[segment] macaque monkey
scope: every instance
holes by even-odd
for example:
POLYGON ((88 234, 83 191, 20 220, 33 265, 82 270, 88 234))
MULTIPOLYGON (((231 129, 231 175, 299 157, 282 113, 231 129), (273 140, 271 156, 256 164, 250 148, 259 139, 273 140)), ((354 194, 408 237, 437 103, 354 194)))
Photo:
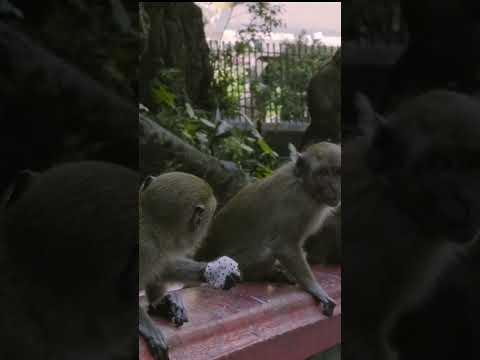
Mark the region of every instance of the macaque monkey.
POLYGON ((83 359, 110 360, 130 360, 138 357, 137 314, 138 294, 138 193, 139 177, 136 172, 118 165, 100 162, 87 161, 57 165, 43 172, 22 171, 3 194, 0 213, 0 306, 5 309, 0 317, 0 359, 74 360, 83 359))
MULTIPOLYGON (((166 293, 166 282, 194 283, 207 282, 217 288, 230 289, 240 278, 237 264, 226 256, 209 263, 195 261, 189 258, 206 235, 217 205, 217 201, 211 188, 205 181, 193 175, 179 172, 164 173, 157 177, 149 176, 141 186, 139 195, 140 217, 139 256, 140 260, 139 283, 141 289, 145 289, 150 310, 165 315, 173 322, 179 326, 188 320, 181 298, 175 293, 166 293)), ((167 351, 168 347, 165 338, 144 309, 139 306, 139 331, 146 341, 156 360, 168 358, 167 351)))
MULTIPOLYGON (((415 352, 405 356, 405 351, 416 343, 422 348, 428 336, 411 336, 416 330, 428 328, 425 335, 435 330, 429 321, 409 322, 408 341, 400 341, 399 347, 392 346, 392 334, 402 316, 432 297, 439 285, 442 289, 443 306, 436 307, 436 315, 440 320, 441 332, 462 328, 462 315, 469 306, 457 294, 463 292, 461 282, 468 283, 473 275, 460 276, 455 280, 449 275, 453 267, 463 263, 472 255, 472 249, 478 248, 478 235, 480 228, 480 169, 478 165, 480 150, 480 104, 468 96, 448 91, 434 90, 405 102, 393 113, 385 117, 375 112, 368 99, 360 94, 356 97, 359 119, 364 135, 346 144, 343 149, 343 172, 342 193, 347 205, 343 210, 342 254, 345 265, 343 273, 343 309, 348 312, 348 323, 342 329, 342 358, 350 360, 363 359, 378 360, 415 359, 415 352), (455 313, 446 324, 444 311, 455 313)), ((439 358, 427 355, 420 358, 439 358)), ((443 346, 435 340, 435 347, 443 346)))
POLYGON ((276 280, 281 273, 276 265, 278 261, 287 274, 287 279, 292 277, 323 306, 323 313, 330 317, 333 313, 335 303, 315 279, 305 258, 303 247, 305 240, 311 235, 319 231, 327 217, 332 215, 333 208, 339 204, 340 192, 341 147, 326 141, 309 146, 302 154, 292 150, 292 161, 279 168, 270 176, 245 187, 224 206, 215 218, 206 241, 196 254, 196 258, 202 260, 210 260, 222 254, 232 257, 239 263, 243 279, 253 281, 276 280))
POLYGON ((310 81, 307 90, 307 102, 311 120, 310 124, 303 136, 301 149, 306 148, 308 145, 322 141, 329 141, 338 144, 341 140, 341 103, 342 94, 341 87, 342 63, 341 48, 338 48, 333 56, 328 62, 321 65, 318 71, 310 81))

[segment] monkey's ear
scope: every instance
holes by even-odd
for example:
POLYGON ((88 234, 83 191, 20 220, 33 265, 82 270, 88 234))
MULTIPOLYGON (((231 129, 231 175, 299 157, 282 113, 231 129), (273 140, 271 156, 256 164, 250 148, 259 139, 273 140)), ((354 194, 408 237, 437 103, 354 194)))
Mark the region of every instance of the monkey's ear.
POLYGON ((397 164, 401 160, 398 158, 399 152, 399 147, 398 140, 391 128, 386 118, 375 112, 368 98, 362 93, 355 94, 355 103, 358 113, 359 126, 367 139, 369 145, 368 156, 368 164, 374 169, 378 170, 390 168, 393 164, 397 164))
POLYGON ((298 153, 297 155, 297 159, 295 163, 294 171, 294 175, 297 177, 301 177, 307 172, 309 167, 308 164, 308 163, 305 157, 302 153, 298 153))
POLYGON ((191 226, 192 232, 194 232, 198 229, 201 224, 202 223, 205 210, 205 206, 203 205, 196 205, 194 209, 193 214, 191 220, 191 226))
POLYGON ((147 176, 143 183, 140 186, 140 192, 144 191, 151 183, 154 179, 154 177, 152 176, 147 176))
POLYGON ((291 160, 291 161, 296 162, 298 158, 299 154, 299 153, 294 144, 290 143, 288 145, 289 152, 289 156, 291 160))
POLYGON ((365 136, 369 139, 373 139, 380 127, 386 126, 387 122, 385 118, 376 112, 367 96, 362 93, 357 92, 354 97, 354 104, 356 108, 357 112, 359 126, 365 136))
POLYGON ((22 170, 16 177, 12 183, 7 189, 2 196, 1 200, 0 205, 2 209, 6 209, 18 199, 26 190, 31 184, 34 180, 38 173, 28 170, 22 170))

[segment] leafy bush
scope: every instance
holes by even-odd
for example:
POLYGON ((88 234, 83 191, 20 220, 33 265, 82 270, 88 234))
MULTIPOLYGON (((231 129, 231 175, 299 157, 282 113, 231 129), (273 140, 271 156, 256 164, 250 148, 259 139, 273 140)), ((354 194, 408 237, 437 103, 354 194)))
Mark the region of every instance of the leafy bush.
POLYGON ((244 43, 239 43, 234 46, 226 46, 222 48, 218 48, 210 50, 210 61, 213 67, 214 75, 212 85, 212 92, 217 108, 221 110, 223 115, 230 118, 234 118, 239 116, 239 106, 241 94, 245 92, 246 75, 241 71, 238 62, 238 55, 244 51, 244 43))
POLYGON ((256 104, 262 108, 257 110, 267 118, 276 115, 271 113, 273 109, 275 113, 279 115, 281 121, 298 121, 306 118, 306 90, 310 80, 318 70, 321 65, 330 59, 333 54, 333 49, 321 46, 307 46, 300 40, 296 43, 288 43, 282 44, 280 53, 278 56, 270 58, 267 65, 260 78, 251 80, 252 84, 251 89, 254 97, 257 99, 256 104))
POLYGON ((306 90, 310 80, 322 65, 331 59, 336 49, 316 44, 310 45, 305 44, 301 34, 296 43, 283 43, 278 46, 269 46, 260 41, 238 42, 234 44, 211 43, 211 61, 214 71, 214 77, 212 87, 216 104, 225 117, 238 118, 242 110, 260 125, 268 119, 272 119, 284 121, 308 121, 308 116, 306 104, 306 90), (259 77, 257 72, 261 65, 263 69, 259 77), (253 97, 252 101, 248 100, 249 96, 253 97))
MULTIPOLYGON (((279 160, 278 154, 273 151, 253 125, 247 122, 245 128, 237 128, 206 111, 194 110, 187 101, 182 105, 175 103, 176 96, 163 84, 159 82, 153 90, 155 94, 154 99, 162 109, 156 114, 150 114, 156 122, 199 150, 222 160, 235 162, 240 168, 255 178, 261 178, 267 176, 278 166, 279 160)), ((144 107, 142 107, 143 111, 150 111, 144 107)))

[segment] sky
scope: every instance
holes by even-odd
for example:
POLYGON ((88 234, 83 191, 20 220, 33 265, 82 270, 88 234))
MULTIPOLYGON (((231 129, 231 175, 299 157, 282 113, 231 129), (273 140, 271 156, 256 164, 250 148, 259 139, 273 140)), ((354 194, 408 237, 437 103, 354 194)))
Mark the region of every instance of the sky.
MULTIPOLYGON (((286 23, 287 27, 277 31, 288 32, 298 32, 303 29, 309 32, 316 32, 320 31, 327 35, 341 35, 341 2, 274 2, 274 4, 281 4, 284 10, 281 16, 282 20, 286 23)), ((248 21, 247 10, 242 7, 236 10, 232 19, 231 19, 229 28, 235 29, 248 21)))

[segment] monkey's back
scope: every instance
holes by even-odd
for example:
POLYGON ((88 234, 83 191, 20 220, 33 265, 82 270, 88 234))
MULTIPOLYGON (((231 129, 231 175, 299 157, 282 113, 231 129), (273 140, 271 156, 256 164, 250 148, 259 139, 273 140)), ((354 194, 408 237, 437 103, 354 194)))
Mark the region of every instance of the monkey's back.
MULTIPOLYGON (((452 332, 450 326, 446 326, 444 312, 453 296, 458 304, 462 302, 452 290, 458 283, 446 285, 443 277, 456 259, 457 245, 446 242, 449 235, 455 240, 453 229, 465 229, 469 226, 449 226, 449 213, 436 211, 451 192, 458 190, 451 185, 446 192, 444 187, 438 187, 446 173, 454 185, 458 180, 459 188, 466 193, 475 181, 477 190, 479 169, 459 160, 456 166, 447 166, 449 157, 478 153, 479 126, 478 117, 480 106, 465 96, 444 91, 432 91, 410 101, 388 118, 391 134, 397 134, 394 140, 402 138, 409 139, 403 146, 382 134, 382 142, 371 143, 365 138, 343 145, 344 164, 343 177, 351 180, 343 183, 342 195, 347 204, 342 214, 342 221, 349 225, 342 230, 343 244, 343 261, 348 265, 342 273, 343 280, 342 291, 344 298, 343 306, 350 309, 349 326, 343 334, 346 357, 363 352, 367 355, 376 348, 369 349, 364 345, 372 343, 364 329, 373 329, 370 333, 385 332, 385 322, 395 323, 396 316, 407 308, 434 295, 438 302, 440 297, 431 290, 440 279, 440 288, 449 296, 442 295, 441 306, 431 312, 439 326, 417 317, 415 321, 421 320, 430 333, 440 330, 441 335, 435 334, 434 341, 435 352, 439 349, 438 340, 452 332), (385 159, 391 165, 393 156, 377 145, 381 143, 396 144, 396 151, 401 152, 406 164, 411 164, 423 157, 431 161, 424 161, 422 171, 416 172, 410 184, 397 181, 407 174, 412 174, 411 170, 398 164, 390 166, 373 166, 369 152, 385 159), (412 189, 417 184, 427 184, 423 187, 419 197, 412 189), (422 148, 429 149, 425 154, 416 151, 413 155, 405 150, 422 148), (433 206, 427 201, 429 192, 433 193, 437 190, 433 206), (437 163, 430 159, 444 159, 439 172, 437 163), (375 303, 375 312, 362 311, 375 303)), ((464 206, 474 209, 478 203, 478 190, 464 197, 464 206)), ((459 211, 453 206, 444 206, 448 210, 459 211)), ((421 346, 428 342, 420 338, 421 346)), ((413 321, 407 329, 411 333, 413 321)), ((462 311, 468 307, 462 305, 462 311)))
POLYGON ((113 262, 127 259, 108 259, 113 252, 126 256, 137 248, 136 242, 138 218, 138 209, 136 192, 139 179, 135 172, 117 165, 94 161, 64 164, 36 176, 29 187, 8 212, 6 222, 6 236, 9 255, 19 264, 25 265, 25 269, 37 269, 29 274, 40 279, 46 275, 73 281, 87 281, 91 284, 96 284, 99 275, 103 275, 106 266, 110 266, 113 262), (39 268, 47 273, 38 272, 39 268), (89 254, 96 256, 83 256, 89 254))
POLYGON ((127 358, 135 348, 137 316, 136 307, 138 300, 138 231, 138 177, 135 172, 116 165, 97 162, 81 162, 61 165, 36 176, 31 184, 11 206, 7 212, 4 225, 4 241, 7 261, 1 263, 1 272, 9 276, 2 277, 2 289, 5 285, 10 291, 4 296, 0 293, 0 305, 4 306, 8 301, 10 310, 0 318, 0 333, 5 342, 0 351, 0 357, 5 358, 69 359, 84 358, 109 359, 114 357, 127 358))
POLYGON ((237 193, 219 212, 214 219, 208 235, 196 255, 196 259, 211 260, 221 255, 232 256, 235 260, 238 255, 248 253, 260 261, 273 255, 279 240, 285 233, 303 233, 303 229, 295 229, 296 225, 293 221, 297 214, 292 214, 291 209, 297 209, 305 216, 309 217, 316 206, 315 202, 305 193, 297 179, 292 175, 293 169, 293 163, 289 163, 276 170, 271 176, 248 185, 237 193), (305 203, 310 205, 305 208, 305 203), (287 207, 289 211, 284 211, 287 207))
POLYGON ((204 214, 204 218, 210 219, 216 208, 217 203, 213 191, 207 182, 192 174, 181 172, 169 172, 150 178, 140 192, 140 224, 139 228, 140 240, 139 258, 140 263, 139 274, 140 286, 144 286, 148 281, 153 280, 149 278, 154 272, 156 278, 161 277, 163 264, 167 261, 166 258, 183 257, 190 255, 200 239, 204 237, 207 226, 201 230, 192 232, 191 227, 192 217, 196 208, 202 207, 204 214))

